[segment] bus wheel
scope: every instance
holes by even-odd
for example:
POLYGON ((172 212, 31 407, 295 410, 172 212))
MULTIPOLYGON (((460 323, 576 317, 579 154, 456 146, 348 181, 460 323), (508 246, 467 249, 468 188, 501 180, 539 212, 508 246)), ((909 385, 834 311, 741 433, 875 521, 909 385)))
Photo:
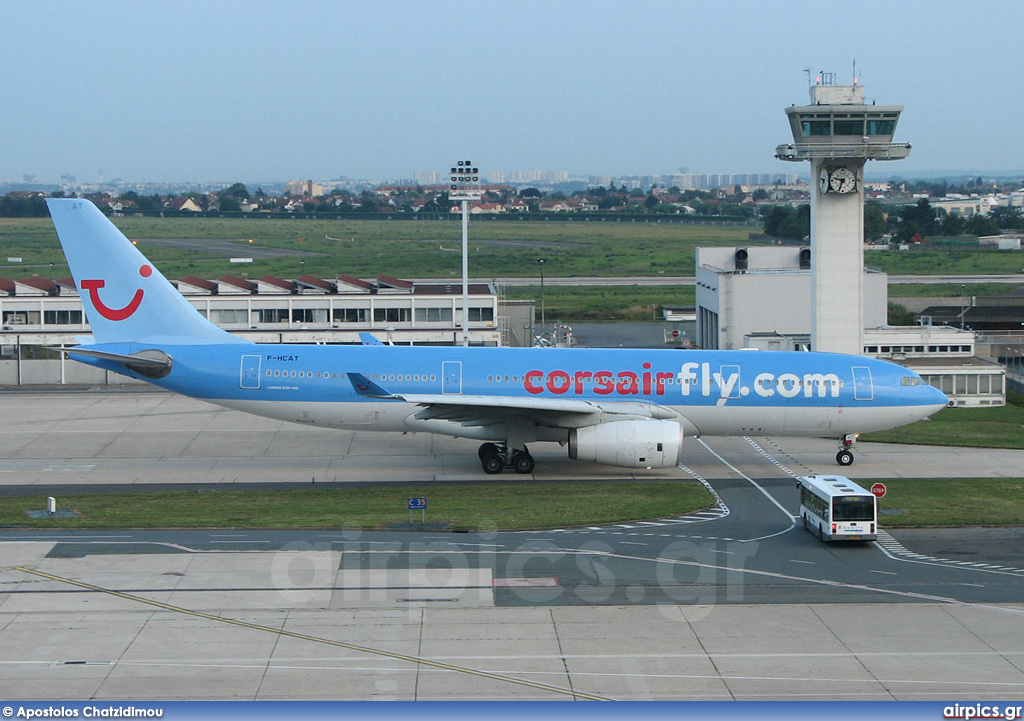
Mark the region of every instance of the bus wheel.
POLYGON ((837 453, 836 458, 836 462, 841 466, 848 466, 852 465, 854 458, 853 453, 847 450, 842 450, 837 453))

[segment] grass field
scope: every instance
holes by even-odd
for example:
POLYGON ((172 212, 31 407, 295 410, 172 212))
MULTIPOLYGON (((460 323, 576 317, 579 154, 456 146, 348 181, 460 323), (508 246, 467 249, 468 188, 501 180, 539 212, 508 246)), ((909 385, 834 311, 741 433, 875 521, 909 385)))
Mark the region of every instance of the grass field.
POLYGON ((1024 478, 1008 479, 979 479, 959 478, 954 479, 912 479, 884 480, 888 492, 880 502, 879 509, 896 510, 901 512, 880 516, 880 524, 886 527, 935 527, 1024 525, 1024 478))
POLYGON ((943 274, 1001 274, 1021 272, 1024 268, 1024 250, 921 250, 919 251, 865 251, 865 264, 891 274, 915 274, 920 275, 943 274))
MULTIPOLYGON (((596 320, 637 321, 652 321, 655 308, 664 305, 692 305, 695 301, 695 288, 691 286, 546 286, 544 294, 547 318, 571 319, 575 321, 596 320)), ((507 299, 531 299, 537 301, 537 311, 539 315, 541 291, 539 286, 507 286, 502 289, 502 298, 507 299)), ((657 319, 662 319, 659 312, 657 319)))
MULTIPOLYGON (((192 274, 212 277, 239 270, 224 258, 192 253, 185 257, 178 251, 145 244, 146 239, 237 239, 240 257, 252 238, 256 244, 324 254, 307 258, 304 269, 297 258, 260 260, 245 269, 251 275, 293 276, 303 271, 327 277, 340 272, 370 278, 382 273, 412 277, 458 277, 461 272, 461 226, 458 220, 432 221, 311 220, 290 218, 125 218, 112 219, 170 277, 192 274)), ((746 244, 755 226, 704 226, 646 223, 496 221, 470 224, 471 275, 484 277, 511 276, 534 278, 539 274, 537 258, 546 258, 545 272, 551 276, 596 275, 693 275, 696 246, 746 244)), ((1024 270, 1024 251, 929 250, 921 251, 867 251, 866 263, 890 273, 933 274, 1007 273, 1024 270)), ((23 257, 23 267, 0 266, 0 274, 49 273, 49 262, 57 263, 56 272, 67 274, 49 218, 0 219, 0 262, 7 256, 23 257), (24 268, 31 265, 43 266, 43 270, 24 268)))
POLYGON ((1024 449, 1024 396, 1008 391, 1006 406, 989 408, 950 408, 941 410, 930 419, 887 431, 864 434, 860 440, 895 443, 1019 449, 1024 449))
MULTIPOLYGON (((58 507, 78 510, 76 518, 30 519, 23 512, 45 507, 43 496, 6 498, 0 508, 0 526, 44 528, 261 528, 378 529, 393 526, 408 527, 410 519, 406 506, 408 497, 428 497, 427 523, 444 525, 450 530, 483 531, 583 526, 679 515, 708 507, 714 501, 703 486, 688 482, 636 482, 589 484, 492 484, 477 486, 433 486, 337 488, 253 491, 165 492, 59 496, 58 507)), ((881 516, 881 524, 887 527, 1024 525, 1024 479, 886 479, 888 491, 879 508, 900 512, 881 516)), ((414 528, 421 514, 413 512, 414 528)))
MULTIPOLYGON (((322 254, 305 257, 304 267, 296 256, 255 261, 243 271, 251 276, 272 275, 293 277, 302 271, 327 278, 339 273, 373 278, 382 273, 399 277, 461 277, 461 224, 457 221, 337 221, 292 219, 116 218, 116 223, 169 278, 192 274, 207 278, 240 271, 225 258, 193 253, 183 257, 182 252, 145 243, 146 239, 237 239, 238 256, 244 256, 250 238, 258 245, 322 254)), ((692 275, 694 267, 694 250, 697 246, 748 243, 749 227, 699 226, 665 224, 590 222, 584 223, 503 221, 471 223, 470 236, 471 255, 470 274, 479 277, 515 276, 534 279, 539 276, 538 258, 544 258, 546 276, 596 275, 692 275)), ((0 269, 0 274, 30 275, 33 271, 24 267, 33 264, 46 266, 39 274, 49 273, 48 263, 57 262, 56 273, 68 273, 49 219, 0 219, 0 257, 22 256, 25 265, 0 269)))
MULTIPOLYGON (((24 511, 46 508, 44 496, 5 498, 0 506, 0 525, 45 528, 277 528, 370 529, 409 523, 408 497, 428 497, 427 522, 445 524, 450 528, 473 530, 505 530, 589 525, 683 514, 711 506, 713 498, 702 485, 692 482, 605 483, 446 485, 395 487, 372 487, 250 491, 168 492, 72 495, 58 497, 58 508, 77 510, 81 515, 74 518, 30 519, 24 511)), ((420 512, 414 512, 413 521, 420 521, 420 512)))
POLYGON ((890 299, 896 298, 917 297, 952 298, 959 300, 961 294, 966 298, 968 303, 971 296, 986 296, 1004 294, 1018 289, 1024 286, 1024 275, 1020 284, 1004 283, 970 283, 962 285, 955 283, 930 284, 920 283, 890 283, 888 287, 888 294, 890 299))

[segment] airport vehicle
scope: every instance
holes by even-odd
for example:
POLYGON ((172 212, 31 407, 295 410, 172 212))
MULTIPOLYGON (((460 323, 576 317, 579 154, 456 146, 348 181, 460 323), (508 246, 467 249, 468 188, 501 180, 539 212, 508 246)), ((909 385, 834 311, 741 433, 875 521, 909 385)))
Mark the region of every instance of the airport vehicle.
POLYGON ((796 482, 800 493, 800 514, 805 528, 818 536, 821 541, 847 540, 860 541, 875 540, 877 536, 877 501, 874 495, 844 476, 819 475, 802 477, 796 482))
POLYGON ((342 429, 434 433, 482 440, 478 455, 485 473, 499 473, 507 467, 530 474, 536 466, 526 444, 549 441, 567 445, 569 458, 633 468, 672 467, 680 461, 684 436, 765 434, 843 438, 838 460, 852 462, 848 439, 858 432, 890 428, 919 420, 946 406, 946 397, 909 370, 888 362, 852 356, 807 352, 441 347, 395 347, 364 340, 362 345, 259 345, 235 337, 207 321, 93 204, 83 199, 49 199, 47 203, 82 299, 93 337, 86 343, 62 350, 73 359, 147 381, 161 387, 230 408, 297 423, 342 429))

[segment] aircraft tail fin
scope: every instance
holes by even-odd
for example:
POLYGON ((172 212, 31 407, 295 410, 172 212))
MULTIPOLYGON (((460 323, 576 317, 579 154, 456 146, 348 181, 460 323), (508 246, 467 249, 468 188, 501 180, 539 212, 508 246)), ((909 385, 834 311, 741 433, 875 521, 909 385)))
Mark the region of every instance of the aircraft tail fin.
POLYGON ((89 200, 75 199, 47 199, 48 208, 80 295, 96 343, 245 343, 206 320, 112 223, 89 200))

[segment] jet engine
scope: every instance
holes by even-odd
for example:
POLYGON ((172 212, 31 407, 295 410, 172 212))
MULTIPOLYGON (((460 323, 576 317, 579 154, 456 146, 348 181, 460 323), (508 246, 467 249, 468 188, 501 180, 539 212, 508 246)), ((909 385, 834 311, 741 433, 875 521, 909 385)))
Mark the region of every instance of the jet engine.
POLYGON ((569 458, 631 468, 662 468, 675 466, 681 461, 683 430, 677 422, 665 420, 631 420, 609 422, 580 428, 572 429, 569 436, 569 458))

